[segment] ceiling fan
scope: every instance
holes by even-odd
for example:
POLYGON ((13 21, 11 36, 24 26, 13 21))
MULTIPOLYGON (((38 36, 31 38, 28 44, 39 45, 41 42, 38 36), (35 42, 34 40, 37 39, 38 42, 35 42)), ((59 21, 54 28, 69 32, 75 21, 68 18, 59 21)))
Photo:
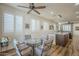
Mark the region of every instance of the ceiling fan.
POLYGON ((20 4, 18 7, 26 8, 31 9, 26 13, 29 14, 32 10, 38 14, 39 14, 41 13, 36 10, 37 9, 43 9, 47 7, 45 6, 41 6, 35 7, 34 3, 29 3, 29 7, 24 6, 20 6, 20 4))

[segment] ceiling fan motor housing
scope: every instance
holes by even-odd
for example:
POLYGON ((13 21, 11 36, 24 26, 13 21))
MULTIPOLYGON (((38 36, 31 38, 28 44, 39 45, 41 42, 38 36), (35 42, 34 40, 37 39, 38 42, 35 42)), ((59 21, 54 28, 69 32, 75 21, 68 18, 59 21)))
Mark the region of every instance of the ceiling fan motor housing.
POLYGON ((31 3, 29 7, 30 9, 34 9, 35 8, 34 3, 31 3))

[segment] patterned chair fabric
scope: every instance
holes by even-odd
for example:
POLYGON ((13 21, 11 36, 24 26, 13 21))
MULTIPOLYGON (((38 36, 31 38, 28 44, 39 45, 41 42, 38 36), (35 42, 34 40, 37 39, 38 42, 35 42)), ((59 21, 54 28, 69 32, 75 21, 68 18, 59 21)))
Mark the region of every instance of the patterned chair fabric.
POLYGON ((25 35, 25 40, 31 39, 31 35, 25 35))
POLYGON ((40 56, 44 54, 44 53, 50 49, 52 44, 51 45, 52 41, 48 41, 50 40, 46 41, 43 41, 41 46, 35 48, 35 51, 36 55, 40 56))
POLYGON ((33 53, 32 47, 30 47, 23 42, 24 43, 18 43, 17 45, 19 52, 21 56, 30 56, 31 55, 32 57, 33 53))

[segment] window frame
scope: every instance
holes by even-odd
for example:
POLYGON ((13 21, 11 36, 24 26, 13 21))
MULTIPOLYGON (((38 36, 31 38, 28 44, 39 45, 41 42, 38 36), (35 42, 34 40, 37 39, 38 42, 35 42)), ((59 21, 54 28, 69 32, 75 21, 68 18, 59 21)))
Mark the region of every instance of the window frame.
POLYGON ((3 16, 3 32, 6 33, 13 33, 14 31, 14 23, 15 19, 14 21, 14 15, 9 13, 4 13, 3 16), (10 16, 13 16, 13 31, 9 31, 11 32, 8 31, 9 32, 6 31, 5 30, 5 19, 6 15, 5 17, 6 14, 10 16))

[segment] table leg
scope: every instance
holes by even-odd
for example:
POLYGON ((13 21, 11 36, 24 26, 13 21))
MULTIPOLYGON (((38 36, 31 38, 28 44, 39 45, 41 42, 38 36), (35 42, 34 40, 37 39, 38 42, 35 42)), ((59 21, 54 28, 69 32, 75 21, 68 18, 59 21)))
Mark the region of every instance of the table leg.
POLYGON ((32 48, 33 46, 33 57, 35 54, 34 48, 35 48, 33 44, 32 48))

